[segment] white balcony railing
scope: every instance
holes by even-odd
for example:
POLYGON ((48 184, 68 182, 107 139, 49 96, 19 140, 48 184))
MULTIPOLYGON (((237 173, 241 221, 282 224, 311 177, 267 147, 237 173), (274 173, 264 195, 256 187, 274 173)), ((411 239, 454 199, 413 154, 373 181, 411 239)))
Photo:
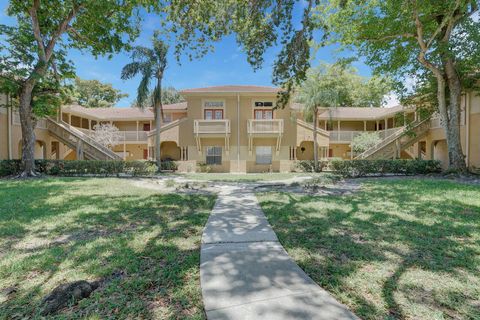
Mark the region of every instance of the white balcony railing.
POLYGON ((194 120, 194 134, 230 134, 230 120, 222 119, 218 119, 220 120, 194 120))
POLYGON ((333 142, 350 142, 357 136, 365 132, 377 132, 382 140, 392 135, 399 130, 403 128, 404 127, 396 127, 398 128, 393 128, 384 130, 376 131, 329 131, 330 135, 330 141, 333 142))
POLYGON ((248 134, 283 134, 284 130, 284 124, 283 119, 264 119, 260 120, 254 119, 249 119, 247 125, 247 130, 248 134))
MULTIPOLYGON (((123 143, 124 142, 145 142, 147 141, 147 137, 148 131, 118 131, 119 137, 119 142, 123 143)), ((82 128, 76 128, 89 136, 93 136, 94 131, 82 128)))

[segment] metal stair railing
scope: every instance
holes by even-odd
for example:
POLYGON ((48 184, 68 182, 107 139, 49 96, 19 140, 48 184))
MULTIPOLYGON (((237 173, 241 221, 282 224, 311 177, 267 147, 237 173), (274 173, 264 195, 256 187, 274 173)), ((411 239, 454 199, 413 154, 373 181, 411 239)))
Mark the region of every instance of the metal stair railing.
MULTIPOLYGON (((402 127, 396 132, 390 136, 384 139, 380 142, 374 146, 365 151, 356 157, 356 159, 365 159, 380 151, 404 136, 409 132, 413 130, 415 134, 418 129, 423 127, 425 124, 430 125, 430 118, 426 118, 426 119, 414 122, 412 127, 402 127)), ((411 141, 417 138, 416 137, 412 137, 411 141)))
POLYGON ((58 122, 51 118, 47 118, 47 127, 50 132, 64 143, 73 149, 78 150, 80 147, 84 153, 90 158, 97 160, 121 160, 123 159, 111 150, 97 143, 96 141, 80 130, 62 121, 58 122))

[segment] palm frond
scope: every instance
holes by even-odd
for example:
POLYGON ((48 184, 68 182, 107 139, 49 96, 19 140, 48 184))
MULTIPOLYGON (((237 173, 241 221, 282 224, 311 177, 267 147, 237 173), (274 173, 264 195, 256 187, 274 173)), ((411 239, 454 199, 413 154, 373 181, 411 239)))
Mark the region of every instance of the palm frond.
POLYGON ((137 46, 133 48, 131 58, 132 56, 132 60, 137 61, 150 61, 154 60, 155 56, 154 50, 151 49, 146 47, 141 46, 137 46))
POLYGON ((133 62, 124 66, 121 72, 121 79, 125 80, 130 79, 134 77, 138 74, 141 73, 144 68, 143 69, 142 63, 138 62, 133 62))
POLYGON ((142 78, 139 85, 137 89, 137 103, 138 107, 143 108, 147 107, 148 103, 148 99, 150 91, 150 81, 152 76, 151 72, 147 72, 142 74, 142 78))

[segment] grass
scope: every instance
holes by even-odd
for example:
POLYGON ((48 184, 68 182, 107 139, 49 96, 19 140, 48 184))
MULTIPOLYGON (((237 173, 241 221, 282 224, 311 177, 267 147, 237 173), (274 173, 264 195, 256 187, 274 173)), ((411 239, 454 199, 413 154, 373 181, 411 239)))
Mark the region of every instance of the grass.
POLYGON ((261 205, 280 240, 294 260, 319 284, 363 319, 480 319, 480 188, 446 181, 412 179, 368 180, 360 192, 344 197, 325 197, 305 196, 281 193, 264 193, 258 195, 261 205))
POLYGON ((189 173, 185 174, 172 174, 176 176, 181 176, 188 179, 202 181, 232 182, 247 182, 270 181, 277 181, 289 179, 297 177, 306 177, 319 176, 323 174, 319 173, 251 173, 243 174, 221 173, 189 173))
POLYGON ((214 202, 214 196, 175 194, 159 194, 154 191, 133 187, 128 180, 110 178, 98 179, 61 178, 24 181, 0 181, 0 319, 23 318, 38 318, 41 299, 59 284, 80 280, 110 279, 89 297, 54 314, 53 318, 64 319, 144 318, 149 319, 203 319, 204 315, 199 282, 199 252, 201 233, 214 202), (15 288, 16 292, 7 295, 5 288, 15 288))

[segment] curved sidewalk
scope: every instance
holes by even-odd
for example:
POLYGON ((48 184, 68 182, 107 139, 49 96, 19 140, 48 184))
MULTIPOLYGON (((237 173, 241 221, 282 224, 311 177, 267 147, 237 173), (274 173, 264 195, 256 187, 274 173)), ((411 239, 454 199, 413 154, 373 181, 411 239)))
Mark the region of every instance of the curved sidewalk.
POLYGON ((264 320, 275 319, 359 319, 315 283, 290 258, 280 243, 262 211, 254 194, 247 188, 225 186, 220 193, 214 208, 209 218, 202 237, 200 274, 203 299, 208 319, 260 319, 264 320))

